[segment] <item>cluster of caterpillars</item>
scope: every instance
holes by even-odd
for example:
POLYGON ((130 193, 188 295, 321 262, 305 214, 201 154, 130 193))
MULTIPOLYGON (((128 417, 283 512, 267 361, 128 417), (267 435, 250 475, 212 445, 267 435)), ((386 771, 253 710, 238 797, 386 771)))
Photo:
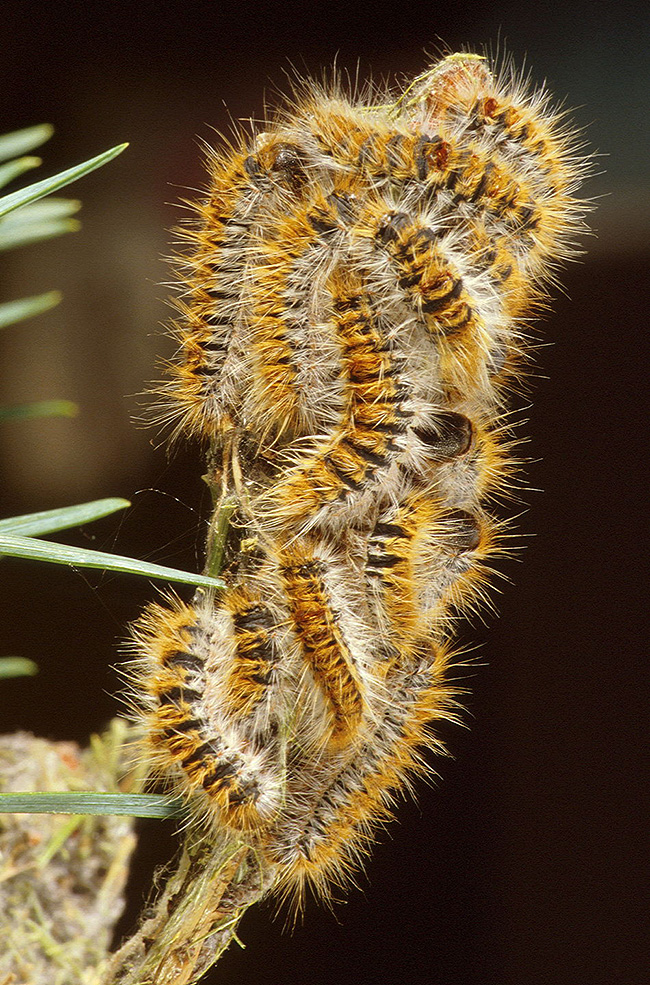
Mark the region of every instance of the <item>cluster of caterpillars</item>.
POLYGON ((523 328, 557 261, 569 255, 583 206, 573 197, 584 170, 571 133, 544 93, 532 92, 508 70, 498 79, 479 55, 449 55, 398 93, 347 97, 340 86, 303 85, 296 101, 263 130, 209 156, 210 194, 195 206, 184 263, 177 357, 169 367, 162 417, 175 425, 175 435, 198 435, 208 443, 212 482, 235 507, 223 594, 199 590, 191 605, 151 606, 135 630, 141 655, 138 695, 152 762, 211 821, 246 838, 276 871, 279 890, 301 898, 306 884, 325 894, 330 884, 343 881, 365 853, 376 825, 390 816, 394 798, 424 766, 422 749, 439 747, 434 723, 455 713, 448 641, 457 615, 483 599, 488 560, 501 550, 503 523, 491 514, 490 504, 508 485, 513 468, 505 419, 507 399, 521 377, 526 346, 523 328))

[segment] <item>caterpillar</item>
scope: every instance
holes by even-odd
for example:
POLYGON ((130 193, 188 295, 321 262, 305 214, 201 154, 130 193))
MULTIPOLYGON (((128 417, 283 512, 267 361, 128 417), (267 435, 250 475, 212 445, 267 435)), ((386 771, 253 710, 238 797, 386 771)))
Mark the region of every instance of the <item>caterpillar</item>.
POLYGON ((198 598, 191 607, 177 601, 169 608, 154 604, 147 609, 134 630, 136 645, 143 655, 133 668, 143 681, 138 696, 148 759, 154 772, 159 771, 173 788, 190 797, 198 815, 211 816, 217 812, 222 823, 237 830, 256 830, 273 819, 280 805, 283 787, 282 758, 277 751, 278 682, 273 680, 277 641, 268 629, 269 615, 263 601, 252 600, 249 593, 233 590, 221 607, 204 606, 198 598))
POLYGON ((426 768, 425 749, 441 750, 434 722, 458 714, 450 675, 454 621, 486 600, 490 560, 504 550, 504 526, 490 504, 508 494, 516 468, 507 405, 526 371, 528 321, 545 298, 557 264, 571 256, 586 207, 575 194, 588 169, 574 133, 543 90, 533 91, 510 70, 495 74, 481 55, 450 54, 398 91, 347 94, 338 81, 328 88, 308 81, 265 128, 209 153, 207 193, 193 208, 179 270, 185 286, 173 331, 180 348, 155 392, 161 402, 155 413, 175 439, 198 437, 208 446, 209 484, 237 507, 223 594, 199 591, 193 602, 151 606, 134 629, 138 659, 133 692, 153 769, 184 795, 203 821, 245 837, 276 872, 276 891, 300 907, 308 886, 323 896, 348 881, 367 853, 376 826, 391 816, 394 800, 426 768))

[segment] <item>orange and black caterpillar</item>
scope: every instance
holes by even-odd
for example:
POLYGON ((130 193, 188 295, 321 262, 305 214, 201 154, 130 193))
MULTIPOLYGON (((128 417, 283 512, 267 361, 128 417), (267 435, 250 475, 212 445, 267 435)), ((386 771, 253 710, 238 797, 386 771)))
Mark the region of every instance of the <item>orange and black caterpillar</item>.
POLYGON ((173 330, 180 348, 157 392, 164 402, 159 418, 173 427, 173 437, 198 436, 209 446, 210 483, 236 506, 223 595, 200 591, 191 605, 152 606, 136 629, 140 660, 135 689, 152 764, 211 823, 247 839, 276 874, 276 889, 300 901, 307 885, 326 895, 331 882, 344 882, 366 852, 375 826, 389 816, 394 798, 424 766, 422 751, 439 747, 433 723, 456 713, 448 672, 454 619, 484 601, 491 558, 503 550, 503 520, 494 516, 492 503, 508 490, 514 470, 506 407, 525 370, 526 327, 560 261, 571 255, 585 206, 574 196, 586 169, 570 129, 543 92, 530 92, 509 70, 496 77, 482 57, 458 53, 442 60, 399 91, 348 96, 337 83, 328 90, 308 82, 265 129, 208 155, 209 187, 186 230, 180 319, 173 330))

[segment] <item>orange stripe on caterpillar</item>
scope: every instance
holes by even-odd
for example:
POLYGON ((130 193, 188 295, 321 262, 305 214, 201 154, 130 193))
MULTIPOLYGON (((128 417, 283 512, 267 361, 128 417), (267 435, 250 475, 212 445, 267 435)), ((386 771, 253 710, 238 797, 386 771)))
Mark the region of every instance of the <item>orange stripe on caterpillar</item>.
POLYGON ((416 578, 416 562, 420 539, 431 534, 442 511, 438 503, 428 495, 414 494, 399 509, 392 508, 378 519, 368 540, 365 574, 371 605, 383 636, 402 651, 408 652, 414 640, 421 637, 425 628, 422 621, 421 590, 416 578))
POLYGON ((489 355, 494 346, 492 338, 505 329, 505 318, 495 290, 475 276, 461 242, 451 243, 423 218, 413 219, 405 212, 393 212, 380 217, 375 228, 374 241, 390 257, 395 290, 410 302, 418 319, 432 334, 438 356, 438 371, 441 384, 450 391, 466 395, 476 387, 489 393, 489 355))
POLYGON ((432 498, 431 491, 419 488, 398 507, 391 507, 380 514, 368 542, 365 574, 371 609, 384 637, 402 653, 407 652, 412 642, 425 635, 448 631, 450 614, 487 603, 486 589, 490 572, 483 562, 504 550, 499 545, 504 527, 479 508, 452 508, 432 498))
MULTIPOLYGON (((540 295, 540 289, 525 275, 521 258, 509 249, 510 243, 507 236, 491 237, 483 220, 450 229, 442 216, 433 211, 424 215, 413 214, 398 208, 387 209, 387 200, 378 198, 370 204, 359 221, 358 260, 374 267, 376 304, 381 296, 389 303, 400 297, 412 307, 415 326, 424 325, 431 334, 430 379, 438 378, 450 402, 468 401, 474 412, 485 413, 487 407, 501 402, 501 392, 511 379, 519 375, 523 337, 514 320, 525 315, 540 295)), ((412 372, 413 359, 407 355, 407 371, 412 372)))
POLYGON ((343 632, 339 614, 333 607, 325 578, 328 571, 328 563, 322 559, 315 558, 306 544, 295 543, 290 551, 284 551, 280 556, 280 570, 283 581, 294 634, 300 646, 304 659, 327 703, 331 720, 329 739, 333 747, 344 746, 354 741, 364 713, 364 697, 362 685, 352 652, 343 632))

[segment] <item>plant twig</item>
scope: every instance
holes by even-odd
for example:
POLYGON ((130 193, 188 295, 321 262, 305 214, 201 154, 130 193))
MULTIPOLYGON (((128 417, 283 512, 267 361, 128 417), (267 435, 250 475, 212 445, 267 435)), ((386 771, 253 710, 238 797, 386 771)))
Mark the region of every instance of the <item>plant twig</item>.
POLYGON ((250 846, 225 834, 211 840, 195 825, 187 829, 180 857, 162 892, 136 934, 117 951, 96 980, 96 985, 192 985, 215 963, 235 937, 238 924, 247 908, 262 898, 274 882, 275 870, 264 864, 250 846))

